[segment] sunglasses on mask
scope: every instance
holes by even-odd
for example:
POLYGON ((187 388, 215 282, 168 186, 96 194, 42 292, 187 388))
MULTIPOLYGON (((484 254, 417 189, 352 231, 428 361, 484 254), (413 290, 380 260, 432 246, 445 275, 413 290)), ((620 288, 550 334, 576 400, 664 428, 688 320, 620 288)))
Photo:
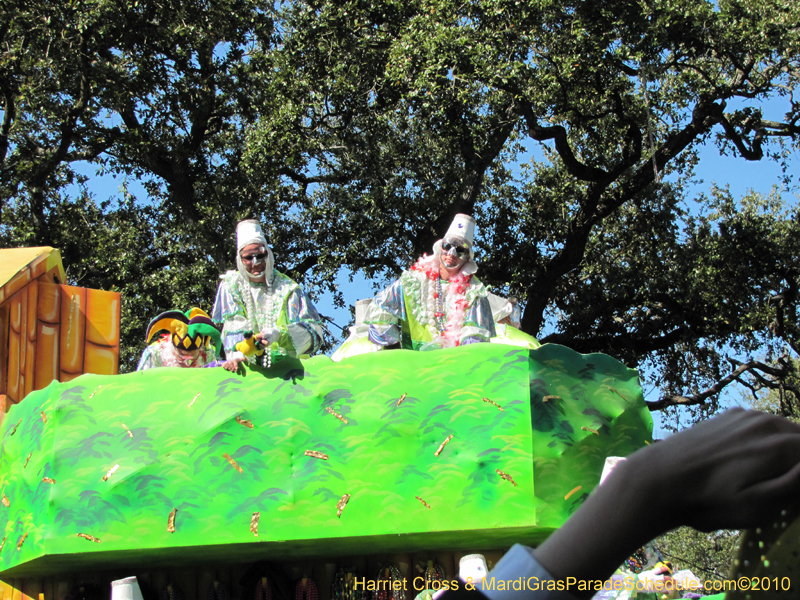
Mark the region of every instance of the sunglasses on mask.
POLYGON ((447 253, 454 249, 456 253, 460 258, 468 254, 469 250, 467 248, 446 242, 443 242, 442 246, 442 250, 447 253))
POLYGON ((259 261, 259 262, 265 260, 267 256, 267 253, 257 253, 259 254, 247 255, 242 255, 241 257, 242 261, 251 262, 254 260, 259 261))

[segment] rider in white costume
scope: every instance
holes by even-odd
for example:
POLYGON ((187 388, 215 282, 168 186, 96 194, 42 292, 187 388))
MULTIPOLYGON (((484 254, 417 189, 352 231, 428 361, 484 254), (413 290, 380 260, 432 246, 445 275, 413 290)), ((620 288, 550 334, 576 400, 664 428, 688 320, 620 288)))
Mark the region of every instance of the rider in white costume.
POLYGON ((479 342, 488 342, 495 332, 491 309, 487 297, 487 289, 474 275, 477 270, 473 250, 475 220, 471 216, 458 214, 443 238, 434 244, 433 255, 422 257, 395 282, 374 299, 364 320, 369 326, 369 339, 377 348, 399 344, 403 348, 421 350, 451 347, 479 342))
POLYGON ((225 368, 235 370, 240 362, 248 359, 240 352, 235 349, 236 344, 244 339, 246 333, 253 332, 258 340, 277 354, 298 357, 314 354, 318 351, 322 341, 322 326, 320 316, 308 296, 299 285, 290 278, 274 269, 274 257, 257 220, 244 220, 237 225, 237 270, 227 271, 221 278, 212 313, 212 319, 223 326, 222 341, 226 354, 225 368))

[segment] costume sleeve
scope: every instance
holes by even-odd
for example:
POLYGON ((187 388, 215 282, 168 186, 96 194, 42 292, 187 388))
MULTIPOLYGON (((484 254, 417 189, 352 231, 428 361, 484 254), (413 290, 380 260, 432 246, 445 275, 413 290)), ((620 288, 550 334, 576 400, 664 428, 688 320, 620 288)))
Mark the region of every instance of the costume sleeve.
POLYGON ((245 315, 245 307, 234 296, 227 282, 224 280, 220 282, 211 315, 213 322, 223 324, 221 337, 227 360, 242 354, 235 352, 235 345, 244 339, 244 333, 253 329, 251 324, 245 315))
POLYGON ((461 332, 460 341, 461 345, 469 344, 479 342, 488 342, 490 338, 495 336, 496 334, 490 303, 486 296, 479 296, 469 308, 465 316, 464 325, 461 332))
POLYGON ((322 322, 317 310, 308 296, 302 288, 297 286, 290 294, 286 301, 287 319, 287 330, 298 356, 304 354, 314 354, 318 352, 322 344, 323 334, 322 322))
POLYGON ((541 566, 533 555, 532 549, 516 543, 501 559, 483 582, 476 585, 476 589, 492 600, 575 600, 575 596, 567 591, 547 588, 557 588, 559 583, 564 587, 565 582, 556 582, 552 576, 541 566), (521 589, 514 590, 508 583, 513 581, 522 582, 521 589), (497 590, 499 581, 505 583, 502 587, 511 589, 497 590))
POLYGON ((146 347, 141 356, 137 366, 137 371, 159 367, 161 366, 157 359, 157 344, 151 344, 146 347))
POLYGON ((487 296, 492 314, 493 321, 496 323, 509 316, 512 315, 515 306, 507 299, 492 293, 488 293, 487 296))
POLYGON ((369 337, 370 341, 381 346, 386 346, 400 343, 401 339, 400 323, 406 318, 402 281, 399 279, 379 294, 369 306, 363 322, 369 325, 369 337))

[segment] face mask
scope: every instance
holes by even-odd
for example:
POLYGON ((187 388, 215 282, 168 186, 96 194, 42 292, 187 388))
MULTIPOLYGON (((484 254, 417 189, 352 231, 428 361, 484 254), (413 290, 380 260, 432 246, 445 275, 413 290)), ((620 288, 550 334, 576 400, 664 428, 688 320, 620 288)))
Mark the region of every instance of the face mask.
POLYGON ((442 247, 443 252, 451 256, 458 257, 462 257, 467 255, 469 251, 467 248, 446 242, 443 242, 442 247))
POLYGON ((260 281, 265 275, 264 271, 258 274, 252 273, 248 270, 261 265, 265 266, 269 255, 267 251, 262 250, 257 252, 244 255, 240 254, 239 257, 242 268, 240 269, 240 273, 247 276, 247 278, 253 281, 260 281))
POLYGON ((244 262, 252 262, 253 266, 258 265, 265 261, 268 255, 265 251, 261 253, 243 256, 241 257, 244 262))

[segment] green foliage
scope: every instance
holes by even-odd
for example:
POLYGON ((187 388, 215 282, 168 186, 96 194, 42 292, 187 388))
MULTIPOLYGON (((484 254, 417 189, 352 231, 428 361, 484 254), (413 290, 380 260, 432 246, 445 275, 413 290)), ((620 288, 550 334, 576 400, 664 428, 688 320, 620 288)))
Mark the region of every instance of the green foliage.
MULTIPOLYGON (((733 572, 733 563, 736 558, 741 532, 722 530, 708 533, 700 532, 688 527, 683 527, 668 533, 654 540, 653 545, 662 555, 665 559, 670 561, 676 570, 683 569, 689 569, 703 581, 723 581, 728 580, 733 572)), ((691 494, 691 489, 686 491, 691 494)))
POLYGON ((209 308, 218 273, 232 264, 232 230, 239 218, 261 218, 281 268, 318 294, 331 294, 342 305, 334 280, 342 267, 382 281, 429 249, 457 211, 477 215, 482 280, 524 303, 523 330, 584 352, 604 351, 635 367, 646 366, 662 395, 650 408, 700 404, 713 411, 719 391, 732 381, 764 377, 777 382, 786 376, 786 356, 797 356, 798 214, 769 195, 733 199, 724 188, 698 198, 686 198, 700 143, 715 138, 721 150, 749 160, 784 160, 798 141, 796 88, 800 62, 800 7, 791 0, 604 2, 473 0, 294 2, 265 6, 249 0, 155 4, 102 0, 90 4, 0 3, 2 49, 0 84, 4 122, 0 129, 0 243, 68 244, 73 250, 63 253, 71 274, 83 274, 82 284, 109 289, 116 284, 125 294, 123 341, 131 355, 141 349, 139 324, 158 311, 195 301, 209 308), (95 199, 97 222, 125 244, 108 257, 75 227, 60 234, 58 216, 93 202, 72 191, 81 180, 71 169, 76 160, 89 161, 106 172, 144 180, 149 196, 110 204, 95 199), (786 118, 776 122, 762 116, 763 101, 784 102, 786 118))
POLYGON ((257 43, 268 46, 272 20, 246 0, 210 3, 101 2, 20 5, 9 1, 0 4, 4 53, 0 66, 4 121, 0 136, 0 237, 4 246, 51 245, 62 250, 69 283, 123 292, 121 370, 132 370, 143 347, 142 329, 155 312, 197 304, 210 311, 218 273, 233 264, 231 241, 235 222, 248 216, 264 217, 253 191, 239 186, 242 131, 257 95, 247 92, 252 86, 244 55, 257 43), (86 192, 87 177, 76 175, 72 166, 76 161, 89 161, 102 172, 143 179, 149 197, 98 202, 86 192))

